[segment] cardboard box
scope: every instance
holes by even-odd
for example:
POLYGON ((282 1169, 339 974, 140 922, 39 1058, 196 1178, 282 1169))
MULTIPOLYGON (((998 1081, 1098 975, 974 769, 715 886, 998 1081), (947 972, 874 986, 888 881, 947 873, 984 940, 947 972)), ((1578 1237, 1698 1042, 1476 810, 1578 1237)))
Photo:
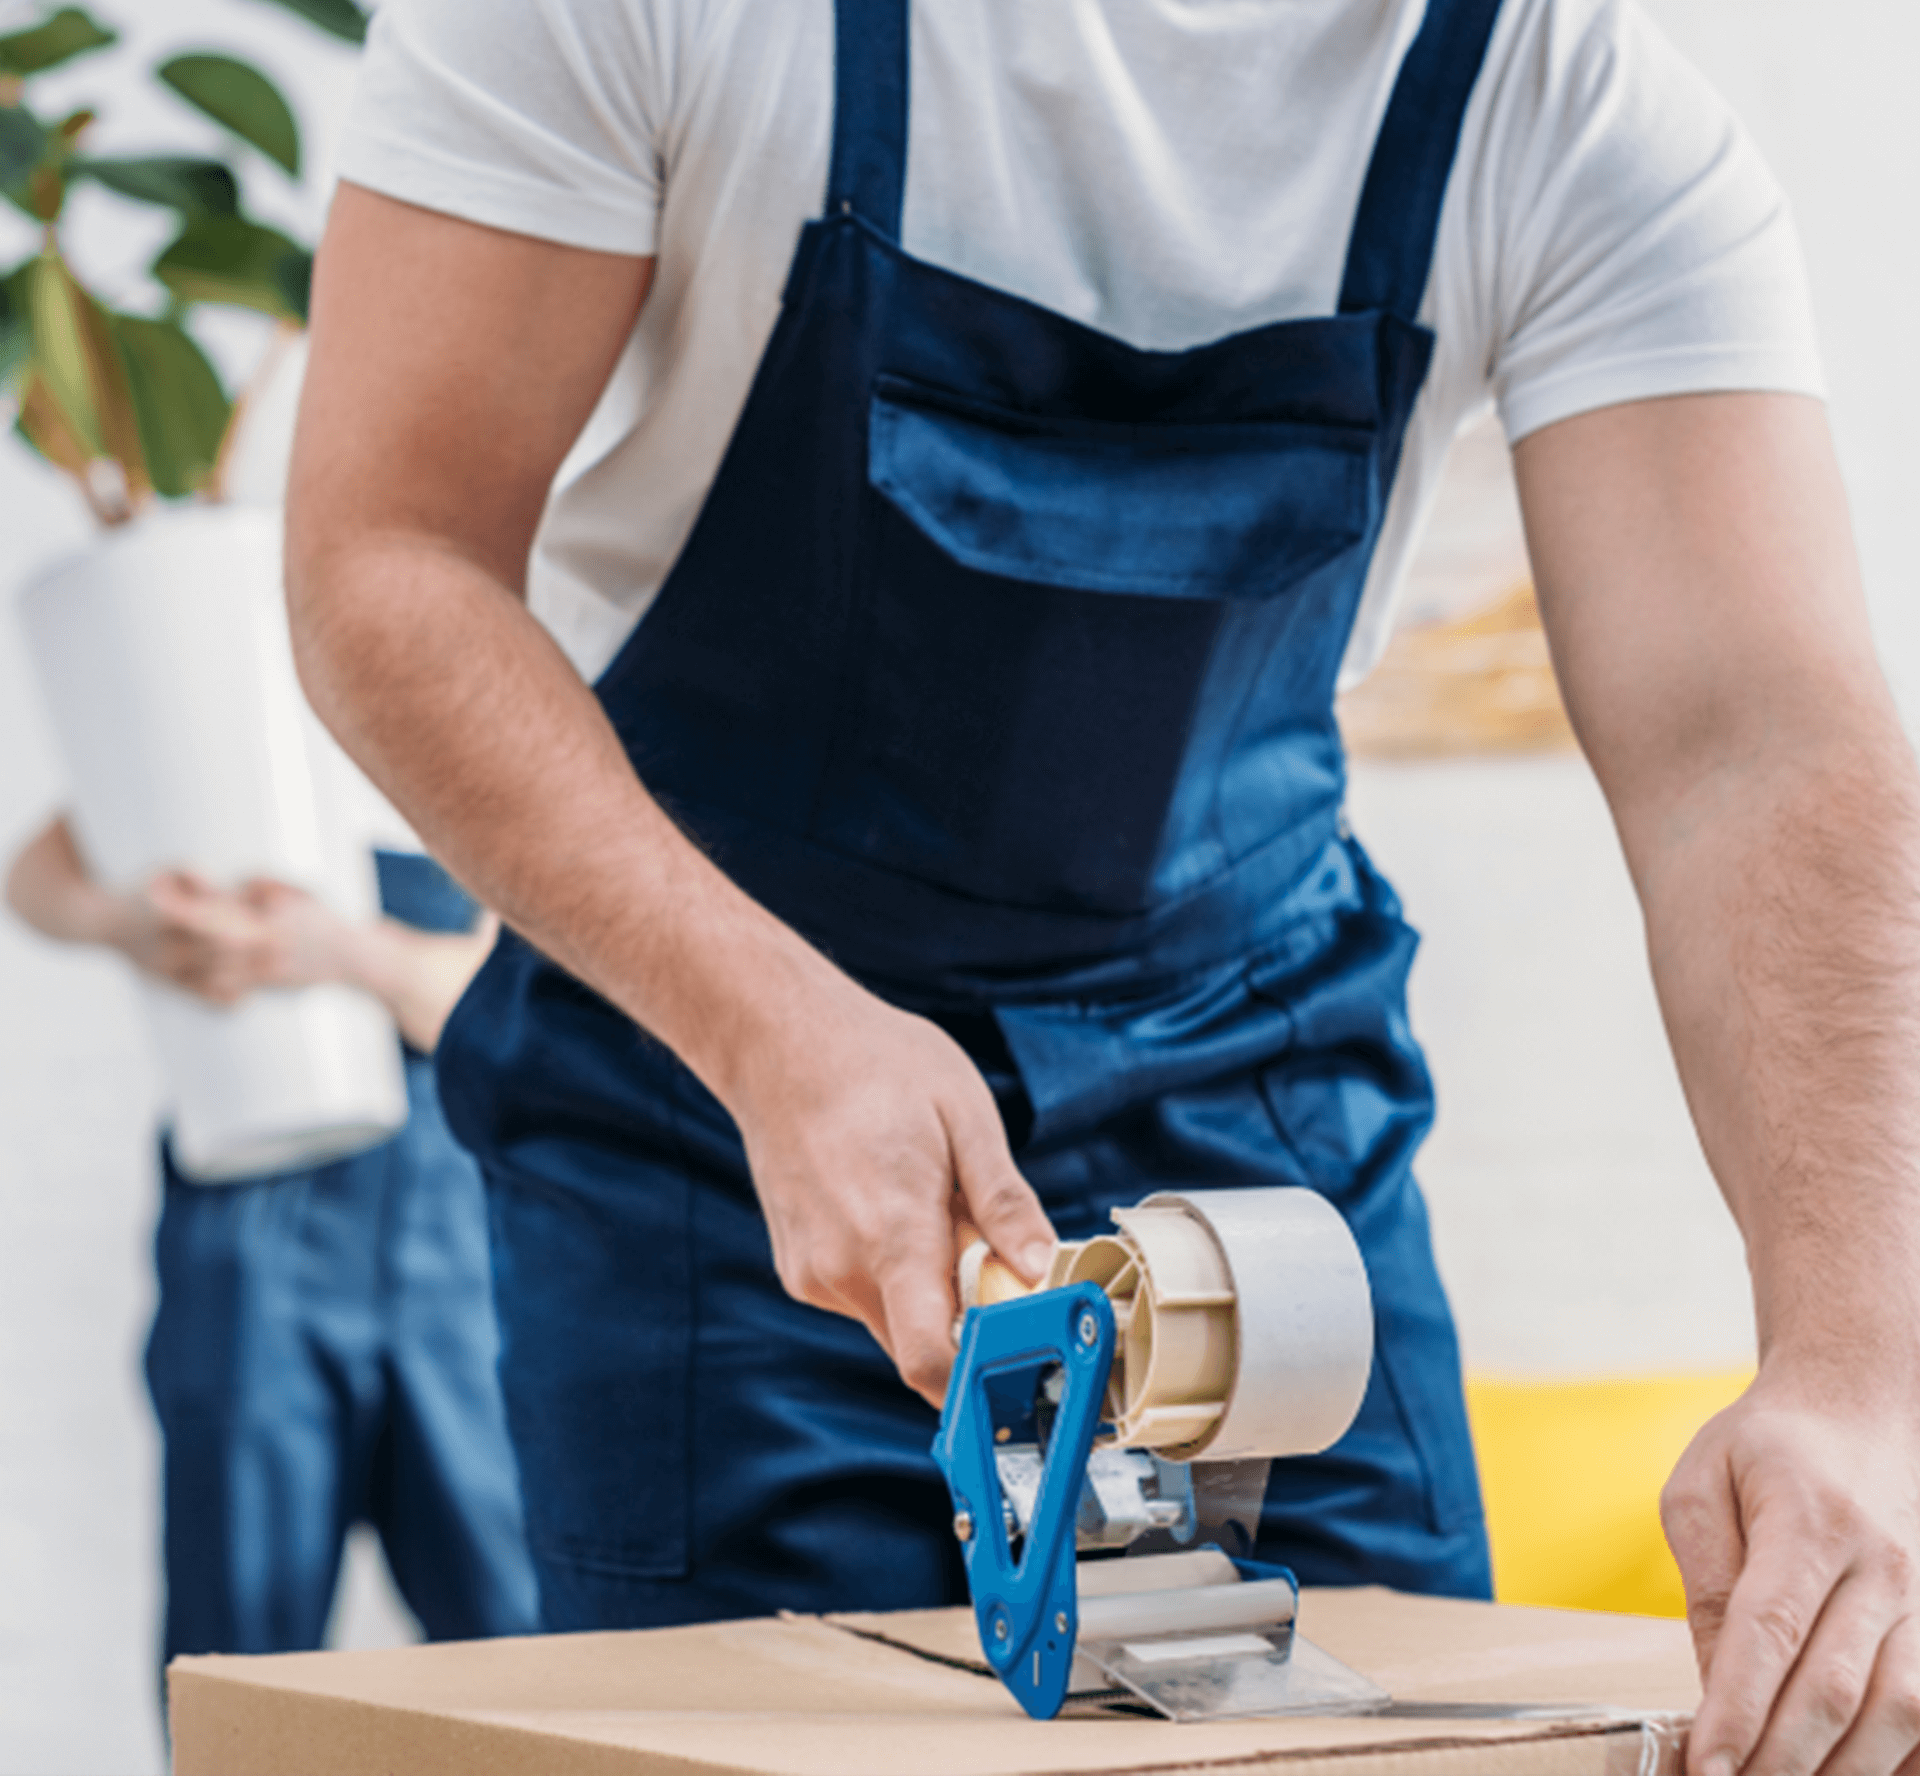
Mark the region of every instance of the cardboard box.
POLYGON ((168 1675, 177 1776, 521 1776, 898 1776, 1058 1776, 1086 1772, 1202 1772, 1215 1776, 1678 1776, 1684 1720, 1699 1694, 1689 1639, 1683 1623, 1408 1597, 1379 1590, 1305 1592, 1300 1625, 1307 1636, 1387 1689, 1401 1707, 1391 1716, 1280 1719, 1177 1725, 1109 1704, 1076 1702, 1054 1722, 1031 1722, 980 1662, 971 1615, 959 1609, 872 1616, 770 1618, 666 1630, 421 1646, 393 1651, 176 1659, 168 1675), (1470 1705, 1535 1705, 1577 1710, 1554 1718, 1486 1718, 1470 1705))

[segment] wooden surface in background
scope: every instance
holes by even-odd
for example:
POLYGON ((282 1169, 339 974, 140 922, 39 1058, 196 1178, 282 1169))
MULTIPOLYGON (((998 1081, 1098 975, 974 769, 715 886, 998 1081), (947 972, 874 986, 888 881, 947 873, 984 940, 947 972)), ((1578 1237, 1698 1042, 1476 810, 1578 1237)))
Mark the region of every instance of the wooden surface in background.
POLYGON ((1564 751, 1576 744, 1556 686, 1532 585, 1521 580, 1494 602, 1457 619, 1410 626, 1398 632, 1374 673, 1338 701, 1339 720, 1350 752, 1358 757, 1409 758, 1564 751))

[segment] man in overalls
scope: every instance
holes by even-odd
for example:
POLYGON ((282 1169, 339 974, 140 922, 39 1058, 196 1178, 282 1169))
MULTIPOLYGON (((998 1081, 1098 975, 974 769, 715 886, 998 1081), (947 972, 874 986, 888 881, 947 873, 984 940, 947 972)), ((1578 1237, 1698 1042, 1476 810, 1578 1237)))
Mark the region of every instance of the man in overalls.
POLYGON ((1354 1430, 1324 1457, 1275 1465, 1261 1541, 1308 1579, 1485 1594, 1488 1567, 1453 1339, 1410 1166, 1431 1102, 1403 1003, 1413 936, 1345 824, 1335 682, 1371 661, 1446 440, 1491 393, 1502 404, 1567 702, 1622 829, 1695 1119, 1752 1251, 1763 1364, 1755 1388, 1688 1452, 1667 1505, 1708 1677, 1694 1770, 1893 1769, 1920 1743, 1920 1321, 1914 1006, 1920 999, 1920 784, 1872 654, 1779 195, 1720 105, 1635 13, 1573 0, 1327 0, 1322 4, 974 0, 396 0, 382 11, 316 286, 314 356, 296 464, 288 566, 304 676, 341 738, 510 925, 442 1044, 448 1112, 489 1176, 504 1382, 551 1628, 956 1600, 960 1570, 928 1444, 950 1360, 956 1222, 967 1219, 1020 1271, 1154 1187, 1287 1184, 1323 1191, 1354 1228, 1377 1296, 1377 1369, 1354 1430))

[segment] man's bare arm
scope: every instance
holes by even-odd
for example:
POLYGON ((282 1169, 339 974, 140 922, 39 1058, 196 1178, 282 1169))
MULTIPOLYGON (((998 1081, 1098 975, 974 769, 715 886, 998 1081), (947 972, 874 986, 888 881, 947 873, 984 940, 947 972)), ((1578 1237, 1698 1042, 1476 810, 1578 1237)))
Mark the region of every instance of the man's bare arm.
POLYGON ((1894 1770, 1920 1741, 1920 921, 1920 776, 1876 660, 1823 407, 1795 396, 1716 395, 1632 404, 1568 420, 1523 440, 1515 456, 1546 623, 1573 721, 1610 801, 1639 894, 1663 1013, 1704 1150, 1745 1236, 1755 1295, 1761 1373, 1749 1394, 1705 1429, 1680 1463, 1663 1502, 1707 1683, 1689 1754, 1695 1774, 1894 1770))
POLYGON ((324 719, 460 876, 512 926, 664 1041, 727 1107, 740 1127, 784 1282, 800 1298, 862 1318, 921 1392, 938 1397, 951 1360, 954 1192, 998 1251, 1030 1276, 1043 1264, 1051 1229, 1011 1159, 990 1095, 966 1057, 937 1027, 883 1005, 740 891, 671 824, 636 777, 597 701, 522 603, 528 555, 550 481, 602 389, 644 301, 652 262, 561 247, 439 216, 348 186, 338 195, 316 272, 312 353, 296 446, 288 532, 288 589, 301 677, 324 719))

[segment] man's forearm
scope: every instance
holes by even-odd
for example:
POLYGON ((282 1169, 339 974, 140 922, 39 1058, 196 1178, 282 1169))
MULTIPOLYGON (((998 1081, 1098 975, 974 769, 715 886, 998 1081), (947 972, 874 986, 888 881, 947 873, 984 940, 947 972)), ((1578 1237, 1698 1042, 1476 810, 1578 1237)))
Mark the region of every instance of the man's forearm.
POLYGON ((1920 790, 1911 753, 1888 708, 1838 711, 1826 740, 1804 736, 1785 760, 1757 755, 1721 764, 1628 837, 1647 917, 1649 948, 1665 1016, 1702 1143, 1746 1239, 1763 1357, 1784 1346, 1806 1360, 1834 1364, 1834 1385, 1845 1389, 1879 1354, 1913 1374, 1920 1354, 1920 790))
POLYGON ((666 1042, 724 1101, 733 1095, 738 1067, 821 986, 845 982, 818 953, 740 891, 678 830, 638 780, 596 698, 516 597, 474 564, 443 547, 406 538, 377 538, 338 552, 315 552, 290 577, 296 650, 308 694, 348 750, 389 793, 436 853, 519 932, 666 1042))
POLYGON ((1662 1520, 1687 1586, 1688 1612, 1706 1685, 1687 1760, 1693 1776, 1905 1768, 1920 1721, 1920 1641, 1914 1625, 1914 1558, 1920 1539, 1915 1457, 1920 1441, 1920 804, 1910 753, 1883 699, 1834 705, 1833 739, 1773 743, 1702 774, 1653 826, 1623 821, 1641 885, 1656 981, 1702 1144, 1746 1239, 1761 1361, 1754 1386, 1694 1436, 1662 1494, 1662 1520))
POLYGON ((717 1091, 735 1057, 756 1051, 749 1026, 779 1012, 782 981, 794 972, 840 978, 793 935, 736 891, 673 827, 639 784, 598 704, 517 596, 548 489, 629 339, 651 280, 651 260, 560 246, 418 210, 347 183, 336 196, 315 270, 311 351, 288 495, 287 574, 298 661, 310 698, 355 757, 409 815, 434 849, 516 929, 664 1039, 717 1091), (530 361, 515 342, 539 344, 530 361))

